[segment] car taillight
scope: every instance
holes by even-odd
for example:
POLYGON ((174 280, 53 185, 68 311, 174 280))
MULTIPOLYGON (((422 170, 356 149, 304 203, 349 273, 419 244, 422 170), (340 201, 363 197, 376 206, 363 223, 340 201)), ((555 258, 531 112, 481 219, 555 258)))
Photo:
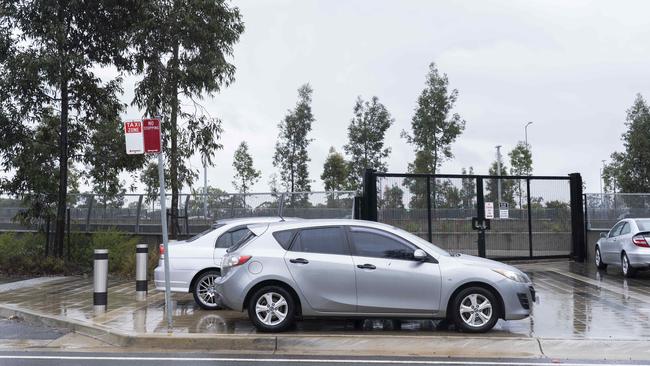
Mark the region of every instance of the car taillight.
POLYGON ((643 235, 637 235, 632 238, 633 243, 637 246, 640 247, 645 247, 650 248, 650 244, 648 243, 643 235))
POLYGON ((229 256, 227 259, 226 265, 230 267, 233 267, 241 265, 245 263, 250 260, 253 257, 249 255, 245 255, 247 256, 229 256))
POLYGON ((159 253, 161 256, 165 254, 164 244, 160 244, 159 247, 159 253))

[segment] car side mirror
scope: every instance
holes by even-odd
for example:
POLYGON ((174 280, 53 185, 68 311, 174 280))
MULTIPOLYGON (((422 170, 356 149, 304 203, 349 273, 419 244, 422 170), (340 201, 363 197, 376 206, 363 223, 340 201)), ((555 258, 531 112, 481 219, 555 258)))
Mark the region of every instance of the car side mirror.
POLYGON ((422 261, 426 260, 427 256, 426 252, 420 249, 416 249, 413 253, 413 255, 414 259, 418 261, 422 261))
POLYGON ((600 234, 600 238, 605 238, 607 237, 607 233, 601 232, 600 234))

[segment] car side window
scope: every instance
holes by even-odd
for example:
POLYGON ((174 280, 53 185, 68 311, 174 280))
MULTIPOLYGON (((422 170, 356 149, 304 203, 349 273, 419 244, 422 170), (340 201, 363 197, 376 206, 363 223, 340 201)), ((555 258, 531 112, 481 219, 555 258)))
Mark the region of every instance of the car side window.
POLYGON ((610 231, 608 235, 608 238, 611 238, 617 236, 622 226, 623 222, 616 224, 610 231))
POLYGON ((295 252, 316 253, 326 254, 349 255, 348 245, 343 230, 339 227, 328 227, 324 228, 313 228, 301 230, 292 245, 290 250, 295 252))
POLYGON ((406 260, 413 260, 416 247, 390 234, 376 230, 360 228, 351 228, 350 233, 355 255, 359 256, 380 258, 384 258, 406 260))
POLYGON ((631 232, 631 230, 630 226, 628 222, 625 222, 619 234, 617 235, 623 235, 627 234, 631 232))

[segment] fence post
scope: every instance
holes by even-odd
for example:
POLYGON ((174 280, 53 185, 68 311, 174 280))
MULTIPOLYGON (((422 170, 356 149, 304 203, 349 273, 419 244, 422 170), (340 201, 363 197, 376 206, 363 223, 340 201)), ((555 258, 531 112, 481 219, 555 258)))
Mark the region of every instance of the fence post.
POLYGON ((88 232, 90 231, 90 225, 91 215, 94 199, 94 195, 89 195, 88 201, 87 218, 86 217, 85 231, 88 232))
POLYGON ((531 195, 530 182, 530 178, 526 178, 527 192, 527 209, 528 223, 529 245, 529 255, 531 259, 533 256, 533 251, 532 228, 532 212, 531 195))
POLYGON ((146 299, 148 288, 147 272, 148 258, 148 244, 137 244, 136 249, 136 299, 141 301, 146 299))
MULTIPOLYGON (((485 222, 485 207, 483 183, 483 178, 477 176, 476 180, 477 206, 477 217, 479 222, 485 222)), ((478 248, 478 253, 479 257, 486 257, 485 229, 478 229, 478 240, 477 244, 478 248)))
POLYGON ((50 248, 50 223, 51 219, 49 214, 47 215, 46 228, 46 234, 45 253, 45 257, 47 257, 49 256, 50 248))
POLYGON ((108 272, 108 249, 95 249, 94 252, 93 281, 93 303, 95 312, 102 313, 106 311, 107 305, 108 272))
POLYGON ((188 207, 191 195, 189 193, 186 197, 184 210, 185 222, 185 234, 188 235, 190 234, 189 230, 189 226, 188 207))
POLYGON ((428 237, 428 241, 432 243, 432 213, 431 190, 431 177, 427 175, 426 180, 426 188, 427 200, 426 198, 427 206, 427 223, 428 237))
POLYGON ((283 192, 280 196, 278 211, 278 213, 279 217, 283 217, 284 203, 285 192, 284 194, 283 192))
POLYGON ((364 174, 363 185, 363 202, 362 209, 363 219, 371 221, 377 221, 378 217, 377 208, 377 188, 376 175, 373 169, 366 169, 364 174))
POLYGON ((580 173, 569 174, 570 180, 571 219, 572 243, 572 249, 574 260, 578 262, 584 262, 586 251, 586 242, 584 232, 583 191, 582 184, 582 179, 580 173))

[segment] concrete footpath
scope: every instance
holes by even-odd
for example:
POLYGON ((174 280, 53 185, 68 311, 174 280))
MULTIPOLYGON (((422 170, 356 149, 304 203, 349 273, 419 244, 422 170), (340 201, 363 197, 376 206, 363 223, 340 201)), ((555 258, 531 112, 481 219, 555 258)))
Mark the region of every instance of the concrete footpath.
POLYGON ((37 346, 41 348, 87 351, 100 349, 107 352, 155 351, 160 352, 196 351, 283 355, 354 356, 406 356, 437 357, 613 360, 650 361, 650 333, 645 332, 649 322, 645 311, 649 309, 647 283, 626 282, 624 290, 618 293, 617 278, 596 278, 578 268, 568 268, 566 263, 555 265, 546 264, 542 268, 525 267, 540 289, 543 304, 546 296, 548 310, 543 305, 535 309, 535 315, 528 320, 513 322, 500 322, 494 331, 480 335, 467 335, 451 331, 439 331, 431 321, 410 321, 397 328, 379 320, 365 322, 360 329, 349 322, 329 320, 301 322, 296 330, 279 334, 256 333, 244 314, 227 311, 205 311, 197 308, 188 294, 174 294, 174 328, 168 331, 164 318, 162 294, 152 291, 146 301, 136 301, 134 293, 134 283, 113 280, 109 289, 109 311, 103 314, 93 314, 92 309, 92 283, 88 278, 74 277, 39 279, 12 283, 10 289, 0 288, 0 317, 21 319, 30 324, 44 325, 72 332, 59 339, 37 346), (578 287, 570 296, 554 299, 568 283, 578 287), (586 303, 577 297, 579 293, 592 301, 602 298, 605 303, 586 303), (568 315, 556 301, 570 301, 570 311, 568 315), (637 311, 624 320, 626 306, 636 307, 637 311), (591 295, 588 291, 598 291, 598 297, 591 295), (629 327, 632 322, 641 325, 629 327))

